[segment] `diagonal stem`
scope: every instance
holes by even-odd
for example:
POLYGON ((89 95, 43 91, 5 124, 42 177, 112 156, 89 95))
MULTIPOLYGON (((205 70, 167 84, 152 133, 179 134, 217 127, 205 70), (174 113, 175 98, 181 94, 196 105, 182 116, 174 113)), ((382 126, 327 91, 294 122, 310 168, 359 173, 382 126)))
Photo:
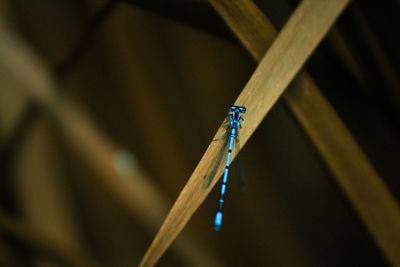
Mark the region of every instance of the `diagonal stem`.
MULTIPOLYGON (((241 147, 243 147, 271 108, 295 76, 302 66, 348 3, 350 0, 303 0, 270 48, 238 98, 234 104, 247 107, 246 123, 241 131, 241 147)), ((193 214, 207 196, 216 183, 218 179, 214 179, 210 186, 206 189, 201 186, 203 177, 220 148, 221 144, 211 143, 178 198, 142 260, 140 266, 153 266, 182 230, 193 214)), ((217 177, 222 174, 223 165, 217 172, 217 177)))
MULTIPOLYGON (((400 213, 398 205, 385 185, 338 115, 313 81, 306 71, 302 70, 290 86, 283 98, 313 143, 341 187, 344 193, 349 199, 369 231, 372 235, 388 260, 395 266, 400 266, 400 213)), ((258 8, 251 2, 243 0, 232 1, 226 0, 209 0, 243 44, 256 60, 260 61, 266 50, 276 36, 276 32, 271 24, 258 8)))

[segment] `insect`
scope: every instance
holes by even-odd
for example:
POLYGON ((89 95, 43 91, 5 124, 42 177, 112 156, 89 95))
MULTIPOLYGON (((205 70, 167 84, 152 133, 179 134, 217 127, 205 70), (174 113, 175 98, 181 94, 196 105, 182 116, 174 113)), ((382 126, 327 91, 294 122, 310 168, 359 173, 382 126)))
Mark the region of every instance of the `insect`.
MULTIPOLYGON (((241 116, 241 114, 246 112, 246 108, 243 106, 238 106, 232 105, 228 107, 228 120, 223 124, 229 123, 227 128, 221 135, 228 133, 223 144, 214 166, 211 171, 207 176, 212 179, 215 175, 226 150, 226 146, 228 145, 228 149, 225 167, 220 191, 220 195, 218 203, 218 208, 215 217, 214 222, 214 226, 215 230, 219 230, 222 224, 224 199, 226 191, 227 183, 232 152, 234 143, 236 143, 236 153, 238 153, 240 147, 239 142, 238 131, 241 126, 241 122, 244 120, 241 116)), ((219 140, 221 137, 217 137, 214 141, 219 140)), ((212 182, 209 180, 208 184, 212 182)))

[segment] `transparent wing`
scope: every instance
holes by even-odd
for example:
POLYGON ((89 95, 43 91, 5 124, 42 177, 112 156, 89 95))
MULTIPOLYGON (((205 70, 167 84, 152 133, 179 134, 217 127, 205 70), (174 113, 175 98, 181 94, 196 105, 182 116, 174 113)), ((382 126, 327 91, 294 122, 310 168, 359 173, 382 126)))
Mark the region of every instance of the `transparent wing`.
POLYGON ((240 194, 243 194, 245 186, 245 182, 243 172, 243 167, 241 158, 240 153, 240 146, 239 139, 239 135, 237 132, 235 139, 235 145, 236 161, 237 169, 238 167, 237 178, 238 186, 240 194))
POLYGON ((220 150, 218 153, 214 162, 206 174, 203 179, 203 186, 204 188, 208 188, 215 176, 217 172, 219 165, 220 167, 221 162, 225 157, 226 159, 227 150, 229 138, 229 134, 226 134, 227 131, 228 133, 229 126, 228 129, 225 130, 225 136, 223 145, 222 145, 220 150))
MULTIPOLYGON (((229 128, 228 126, 220 135, 213 139, 213 141, 216 141, 222 138, 226 133, 229 128)), ((223 126, 229 123, 230 122, 229 119, 229 115, 222 124, 223 126)))

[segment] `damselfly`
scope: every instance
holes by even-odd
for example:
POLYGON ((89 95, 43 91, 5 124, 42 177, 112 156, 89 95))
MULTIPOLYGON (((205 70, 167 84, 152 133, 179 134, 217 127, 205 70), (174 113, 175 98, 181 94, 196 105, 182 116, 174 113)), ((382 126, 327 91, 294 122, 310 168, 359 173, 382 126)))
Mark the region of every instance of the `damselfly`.
MULTIPOLYGON (((226 163, 223 175, 222 183, 220 191, 220 195, 218 203, 218 208, 215 216, 214 223, 214 229, 219 230, 222 224, 223 210, 223 206, 227 183, 232 152, 234 143, 236 143, 235 149, 237 154, 240 148, 238 131, 241 127, 241 123, 244 119, 241 117, 241 113, 245 113, 247 109, 243 106, 238 106, 232 105, 228 107, 228 118, 224 124, 230 123, 227 128, 221 135, 221 136, 227 133, 225 140, 215 162, 214 166, 206 177, 209 177, 207 187, 211 181, 214 177, 220 164, 221 159, 222 160, 226 150, 226 146, 229 144, 227 152, 226 163)), ((217 137, 214 141, 219 140, 221 137, 217 137)))

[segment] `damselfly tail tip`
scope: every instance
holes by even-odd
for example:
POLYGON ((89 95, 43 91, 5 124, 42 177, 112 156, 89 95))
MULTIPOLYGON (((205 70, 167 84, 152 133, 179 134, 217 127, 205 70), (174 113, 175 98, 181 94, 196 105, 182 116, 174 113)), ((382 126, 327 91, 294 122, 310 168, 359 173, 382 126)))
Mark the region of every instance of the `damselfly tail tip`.
POLYGON ((219 231, 221 227, 222 223, 222 219, 223 215, 221 211, 217 211, 216 215, 215 216, 214 225, 214 229, 217 231, 219 231))

